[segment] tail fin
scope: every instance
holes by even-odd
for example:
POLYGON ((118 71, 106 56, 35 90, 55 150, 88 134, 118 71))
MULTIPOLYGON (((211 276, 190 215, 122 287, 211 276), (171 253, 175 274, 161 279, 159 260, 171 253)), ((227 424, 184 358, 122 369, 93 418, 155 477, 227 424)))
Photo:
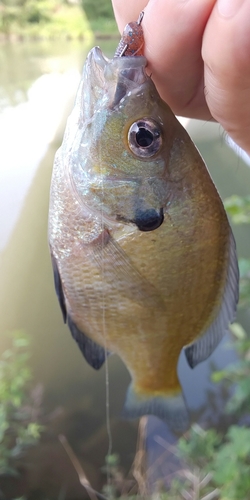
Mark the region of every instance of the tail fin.
POLYGON ((161 396, 151 397, 138 395, 134 390, 132 382, 128 389, 125 403, 123 411, 123 416, 126 418, 137 418, 146 415, 154 415, 166 422, 173 432, 179 434, 184 432, 190 427, 190 419, 188 411, 181 393, 177 393, 176 395, 166 396, 167 397, 161 396))

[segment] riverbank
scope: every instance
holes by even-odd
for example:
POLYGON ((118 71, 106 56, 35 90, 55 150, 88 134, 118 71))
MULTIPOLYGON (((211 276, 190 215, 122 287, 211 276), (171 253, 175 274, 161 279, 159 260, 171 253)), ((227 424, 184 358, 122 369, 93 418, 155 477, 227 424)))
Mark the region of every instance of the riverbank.
POLYGON ((0 25, 0 42, 15 42, 31 40, 31 41, 40 40, 56 40, 60 39, 65 40, 72 40, 77 39, 91 42, 90 41, 96 38, 108 39, 119 38, 119 35, 115 20, 112 18, 98 18, 90 21, 83 10, 78 5, 63 5, 52 14, 38 17, 14 18, 8 18, 4 19, 2 14, 0 25))

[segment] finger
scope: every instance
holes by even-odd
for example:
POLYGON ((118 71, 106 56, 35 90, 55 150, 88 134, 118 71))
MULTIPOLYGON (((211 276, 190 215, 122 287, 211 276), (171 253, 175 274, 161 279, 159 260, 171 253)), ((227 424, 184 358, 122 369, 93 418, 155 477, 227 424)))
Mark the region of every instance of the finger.
POLYGON ((143 23, 145 38, 145 54, 149 63, 149 68, 152 72, 158 89, 161 94, 176 113, 199 117, 203 109, 206 105, 204 96, 203 73, 203 62, 201 56, 201 49, 203 32, 215 0, 175 0, 151 0, 146 8, 143 23))
MULTIPOLYGON (((219 121, 228 133, 234 140, 238 144, 250 154, 250 38, 249 34, 250 30, 250 4, 248 0, 228 0, 230 10, 226 16, 224 11, 220 10, 221 2, 217 2, 214 8, 204 34, 202 54, 204 59, 205 71, 206 99, 212 115, 218 121, 219 121)), ((225 0, 222 1, 225 7, 225 0)))
POLYGON ((125 22, 137 19, 140 9, 144 9, 143 26, 145 42, 145 56, 148 61, 148 71, 152 76, 159 92, 163 98, 168 103, 175 113, 193 117, 210 118, 210 114, 206 104, 204 94, 203 63, 201 55, 202 38, 204 29, 214 4, 215 0, 150 0, 145 8, 142 0, 137 1, 131 0, 113 0, 117 20, 121 27, 125 22))

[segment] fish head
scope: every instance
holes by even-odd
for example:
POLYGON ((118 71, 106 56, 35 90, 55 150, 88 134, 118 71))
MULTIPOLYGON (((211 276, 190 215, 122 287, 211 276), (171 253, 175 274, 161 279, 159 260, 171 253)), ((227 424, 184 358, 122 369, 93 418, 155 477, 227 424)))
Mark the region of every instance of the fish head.
POLYGON ((86 61, 73 112, 66 131, 63 148, 69 151, 65 155, 69 178, 79 202, 93 214, 110 222, 117 221, 135 225, 140 231, 150 231, 160 226, 164 218, 164 210, 170 199, 171 195, 169 184, 172 154, 176 136, 180 137, 181 126, 166 103, 161 99, 151 79, 146 73, 146 59, 140 56, 134 57, 116 57, 110 60, 104 57, 100 49, 96 47, 90 51, 86 61))

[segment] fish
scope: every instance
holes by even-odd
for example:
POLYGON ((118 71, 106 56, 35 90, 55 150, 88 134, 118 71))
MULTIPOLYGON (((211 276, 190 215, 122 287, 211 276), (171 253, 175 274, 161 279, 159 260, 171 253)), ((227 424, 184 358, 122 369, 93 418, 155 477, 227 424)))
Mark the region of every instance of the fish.
POLYGON ((119 356, 132 376, 125 401, 123 415, 130 419, 152 414, 165 421, 174 432, 183 432, 190 424, 190 415, 179 380, 177 367, 180 354, 183 349, 189 366, 193 368, 211 355, 235 318, 238 296, 239 276, 235 240, 221 199, 200 154, 189 136, 169 107, 161 98, 146 69, 147 61, 143 54, 141 17, 136 26, 131 23, 126 29, 114 57, 110 59, 106 58, 99 47, 94 47, 87 56, 73 109, 68 119, 62 144, 55 156, 51 183, 49 217, 49 241, 56 291, 64 319, 88 364, 98 371, 112 352, 119 356), (133 42, 132 50, 129 43, 130 38, 133 42))

